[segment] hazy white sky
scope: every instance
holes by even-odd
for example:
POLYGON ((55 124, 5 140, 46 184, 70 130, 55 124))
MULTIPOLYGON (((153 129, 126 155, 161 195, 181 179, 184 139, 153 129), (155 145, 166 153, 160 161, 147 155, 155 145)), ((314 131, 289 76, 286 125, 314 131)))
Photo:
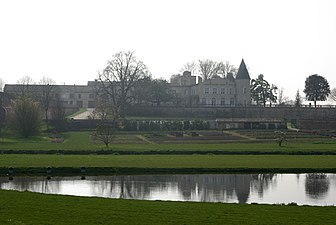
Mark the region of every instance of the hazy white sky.
POLYGON ((336 86, 336 1, 332 0, 192 0, 128 0, 112 1, 94 0, 90 1, 78 0, 39 1, 35 0, 0 0, 0 77, 7 83, 15 83, 20 78, 27 75, 38 81, 43 76, 51 77, 59 83, 74 84, 83 84, 97 77, 97 71, 103 69, 108 59, 118 51, 133 51, 149 68, 154 77, 162 77, 168 79, 173 74, 178 73, 183 64, 189 61, 208 58, 219 61, 229 61, 238 67, 243 57, 253 78, 263 73, 267 81, 285 89, 283 93, 293 99, 298 88, 302 92, 306 77, 316 73, 325 77, 332 88, 336 86))

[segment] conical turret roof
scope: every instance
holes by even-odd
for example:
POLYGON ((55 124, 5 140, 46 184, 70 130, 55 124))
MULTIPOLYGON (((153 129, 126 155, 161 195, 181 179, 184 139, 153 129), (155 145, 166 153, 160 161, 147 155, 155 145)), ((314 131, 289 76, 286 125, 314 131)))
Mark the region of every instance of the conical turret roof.
POLYGON ((250 77, 245 64, 244 60, 242 58, 241 64, 240 64, 236 78, 237 79, 250 79, 250 77))

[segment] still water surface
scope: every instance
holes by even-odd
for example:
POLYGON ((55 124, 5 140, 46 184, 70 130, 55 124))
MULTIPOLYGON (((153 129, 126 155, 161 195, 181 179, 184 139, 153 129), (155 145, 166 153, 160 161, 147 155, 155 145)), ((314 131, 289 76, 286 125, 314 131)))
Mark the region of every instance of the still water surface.
POLYGON ((7 177, 0 177, 0 188, 14 190, 68 195, 83 196, 94 196, 112 198, 155 200, 210 202, 243 203, 289 203, 294 202, 300 205, 336 205, 336 174, 202 174, 200 175, 129 175, 107 176, 87 176, 84 181, 81 177, 51 177, 51 180, 44 177, 14 177, 12 181, 7 177))

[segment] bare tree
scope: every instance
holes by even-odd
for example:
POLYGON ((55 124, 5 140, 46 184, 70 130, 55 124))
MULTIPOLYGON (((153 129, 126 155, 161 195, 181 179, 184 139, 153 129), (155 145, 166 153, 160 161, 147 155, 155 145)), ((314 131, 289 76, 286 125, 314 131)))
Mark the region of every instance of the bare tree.
MULTIPOLYGON (((6 112, 6 111, 3 106, 3 102, 4 92, 3 94, 0 90, 0 141, 3 136, 5 128, 6 112)), ((1 82, 1 78, 0 80, 1 82)))
POLYGON ((49 123, 48 112, 52 101, 55 95, 56 88, 55 84, 56 82, 52 79, 47 77, 43 77, 39 82, 39 86, 38 87, 39 89, 37 93, 38 96, 36 96, 40 102, 45 114, 45 119, 47 127, 47 130, 49 130, 49 123))
POLYGON ((35 83, 33 79, 34 78, 32 78, 29 76, 25 76, 23 77, 18 80, 17 79, 17 84, 22 84, 26 85, 33 84, 35 83))
POLYGON ((302 98, 300 94, 299 89, 298 89, 296 94, 294 103, 295 107, 300 107, 302 104, 302 98))
POLYGON ((222 78, 226 78, 226 77, 229 73, 236 74, 237 74, 238 69, 232 64, 228 61, 224 61, 226 62, 222 62, 218 63, 219 69, 218 73, 220 74, 222 78))
POLYGON ((222 63, 218 63, 212 60, 207 59, 205 60, 199 60, 199 70, 201 77, 202 75, 203 80, 211 79, 214 75, 217 75, 220 70, 221 64, 222 63))
POLYGON ((196 62, 194 61, 190 62, 188 62, 184 64, 182 68, 180 70, 181 74, 182 73, 185 71, 190 71, 193 76, 196 72, 197 74, 198 67, 196 62))
POLYGON ((284 105, 289 103, 289 98, 286 96, 284 96, 284 89, 282 86, 279 90, 278 95, 278 99, 277 97, 278 101, 279 106, 280 105, 284 105))
POLYGON ((329 96, 331 100, 336 101, 336 88, 333 88, 331 91, 330 95, 329 96))
POLYGON ((110 61, 108 61, 106 68, 99 75, 100 86, 102 90, 103 94, 107 95, 114 109, 116 109, 113 115, 124 117, 125 115, 125 106, 131 102, 132 98, 131 93, 132 89, 137 81, 147 75, 148 71, 146 65, 140 60, 135 57, 133 52, 120 52, 114 55, 110 61))
POLYGON ((2 92, 5 84, 4 80, 1 78, 0 79, 0 92, 2 92))
POLYGON ((91 117, 91 119, 95 120, 97 119, 98 121, 96 129, 92 133, 92 137, 96 140, 103 142, 105 144, 106 148, 108 148, 110 143, 112 142, 115 137, 114 135, 116 126, 116 122, 114 119, 110 121, 109 122, 108 116, 112 113, 108 111, 112 110, 111 109, 106 102, 102 101, 100 101, 97 106, 91 117))
POLYGON ((110 143, 111 143, 115 136, 114 135, 115 132, 113 127, 111 124, 103 122, 99 122, 96 129, 92 134, 92 136, 97 140, 101 141, 105 144, 106 148, 108 148, 110 143))
POLYGON ((52 116, 53 120, 52 121, 54 128, 58 131, 62 131, 66 130, 66 123, 65 112, 65 108, 61 99, 60 94, 59 92, 56 92, 54 96, 54 103, 52 106, 52 116))
POLYGON ((287 141, 286 136, 286 132, 280 131, 275 131, 275 138, 278 143, 278 146, 281 147, 282 147, 283 142, 287 141))
POLYGON ((19 84, 18 89, 19 89, 17 94, 22 95, 20 96, 31 94, 31 86, 29 86, 35 83, 33 79, 32 78, 28 76, 25 76, 23 77, 18 80, 17 79, 17 84, 19 84))

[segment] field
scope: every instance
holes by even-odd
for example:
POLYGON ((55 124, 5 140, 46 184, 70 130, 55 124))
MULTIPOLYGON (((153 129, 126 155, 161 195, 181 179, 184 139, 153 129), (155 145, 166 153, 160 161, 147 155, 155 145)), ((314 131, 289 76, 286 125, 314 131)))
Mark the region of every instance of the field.
POLYGON ((0 167, 44 167, 79 167, 83 166, 87 167, 138 168, 211 168, 225 169, 232 168, 274 169, 277 168, 301 168, 332 169, 336 167, 336 156, 322 155, 318 155, 314 156, 310 155, 226 155, 50 155, 46 154, 40 155, 10 154, 0 155, 0 167))
POLYGON ((307 225, 312 224, 335 224, 336 207, 285 206, 277 205, 246 205, 214 203, 167 202, 157 201, 148 201, 126 200, 95 198, 49 195, 25 192, 3 191, 0 190, 0 224, 92 224, 197 224, 265 224, 269 225, 276 224, 303 224, 307 225))
MULTIPOLYGON (((315 133, 309 133, 287 132, 286 136, 287 140, 281 148, 275 140, 274 131, 264 130, 255 131, 239 130, 232 131, 194 131, 182 133, 178 132, 118 132, 108 148, 92 137, 90 132, 71 132, 49 135, 40 135, 26 139, 10 136, 0 139, 0 175, 7 176, 9 167, 13 167, 13 176, 41 174, 46 176, 46 168, 51 167, 51 176, 77 174, 81 173, 80 168, 85 166, 87 175, 134 173, 234 173, 275 173, 336 172, 336 139, 315 133)), ((322 224, 334 224, 335 207, 288 206, 278 205, 248 205, 213 203, 172 202, 127 200, 48 195, 25 192, 6 191, 0 190, 0 224, 322 224)))
POLYGON ((243 131, 226 132, 226 133, 215 131, 196 131, 200 136, 193 137, 189 134, 179 137, 175 137, 170 133, 140 133, 135 132, 121 133, 116 134, 113 141, 107 149, 104 144, 92 139, 90 132, 69 132, 58 135, 62 138, 62 142, 54 142, 55 138, 50 137, 47 135, 42 135, 26 139, 22 138, 5 138, 0 141, 0 151, 4 153, 49 153, 53 154, 57 153, 66 154, 88 154, 92 153, 107 154, 119 153, 120 154, 131 154, 135 153, 140 154, 192 154, 196 153, 203 154, 211 153, 216 154, 336 154, 336 139, 317 135, 292 133, 288 135, 288 141, 284 143, 283 147, 279 147, 274 138, 274 132, 267 133, 262 131, 252 133, 247 133, 243 131), (269 138, 265 139, 256 138, 262 135, 269 138), (273 139, 269 139, 272 135, 273 139))

